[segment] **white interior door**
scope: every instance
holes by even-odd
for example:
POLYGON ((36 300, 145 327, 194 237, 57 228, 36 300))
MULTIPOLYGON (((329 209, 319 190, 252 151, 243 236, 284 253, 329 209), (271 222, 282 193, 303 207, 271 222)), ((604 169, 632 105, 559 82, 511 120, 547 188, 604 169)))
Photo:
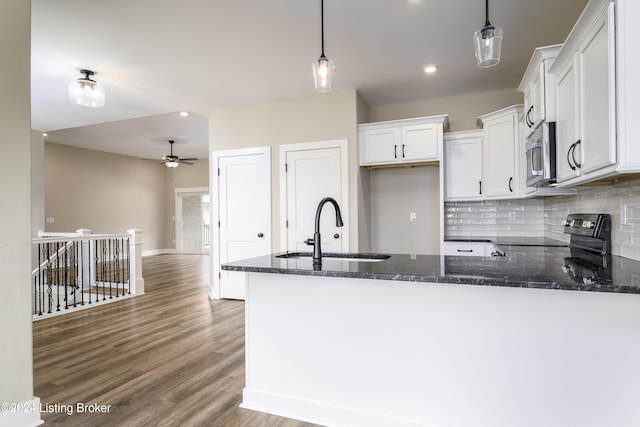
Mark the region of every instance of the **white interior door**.
POLYGON ((338 202, 345 225, 340 228, 336 226, 336 215, 332 204, 325 204, 321 217, 320 230, 322 237, 322 250, 328 252, 341 252, 348 251, 348 191, 347 178, 348 174, 346 141, 328 141, 319 143, 298 144, 289 146, 283 146, 280 157, 285 161, 284 203, 285 222, 283 242, 286 244, 285 251, 311 251, 312 247, 304 243, 305 239, 313 238, 315 227, 315 215, 319 202, 326 197, 332 197, 338 202))
MULTIPOLYGON (((229 156, 217 156, 218 176, 218 225, 218 249, 219 265, 238 260, 264 255, 271 252, 271 207, 270 184, 270 156, 268 151, 262 152, 234 150, 229 156)), ((238 299, 245 299, 245 274, 241 272, 233 272, 218 270, 219 298, 238 299)))

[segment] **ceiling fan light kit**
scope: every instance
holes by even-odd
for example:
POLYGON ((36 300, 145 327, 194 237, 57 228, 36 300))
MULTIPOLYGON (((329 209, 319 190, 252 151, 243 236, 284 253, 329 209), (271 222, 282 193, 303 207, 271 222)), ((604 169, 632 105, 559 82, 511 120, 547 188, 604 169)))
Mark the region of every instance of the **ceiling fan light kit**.
POLYGON ((69 85, 68 89, 70 101, 81 106, 92 107, 100 107, 104 106, 105 98, 105 90, 101 85, 91 78, 95 74, 92 70, 83 69, 79 71, 85 76, 72 81, 69 85))
POLYGON ((182 164, 193 165, 192 161, 198 160, 198 158, 182 158, 182 159, 177 156, 173 154, 173 144, 176 142, 173 140, 169 140, 170 146, 170 155, 166 155, 162 157, 163 164, 169 168, 175 168, 182 164))
POLYGON ((335 69, 335 66, 334 62, 326 57, 324 51, 324 9, 323 0, 321 0, 321 56, 313 65, 313 71, 315 87, 316 91, 325 93, 327 92, 331 92, 332 88, 333 73, 335 69))
POLYGON ((476 59, 479 67, 484 68, 492 67, 496 65, 500 62, 501 48, 503 36, 503 31, 501 27, 492 25, 489 20, 489 7, 488 0, 485 0, 486 19, 484 27, 478 30, 474 34, 473 39, 476 59))

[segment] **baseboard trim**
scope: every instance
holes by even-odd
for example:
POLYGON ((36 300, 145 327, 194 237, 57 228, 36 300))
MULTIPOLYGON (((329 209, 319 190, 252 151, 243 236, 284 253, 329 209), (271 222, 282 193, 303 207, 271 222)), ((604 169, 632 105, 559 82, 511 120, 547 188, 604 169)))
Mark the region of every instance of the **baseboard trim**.
POLYGON ((40 418, 41 408, 40 399, 35 396, 32 400, 16 404, 15 411, 0 412, 0 427, 32 427, 41 425, 45 422, 40 418))
POLYGON ((333 405, 317 401, 302 399, 295 397, 282 395, 246 387, 243 391, 243 401, 239 407, 243 408, 290 418, 321 425, 341 425, 375 427, 387 427, 391 425, 395 427, 444 427, 435 424, 396 417, 348 407, 333 405))

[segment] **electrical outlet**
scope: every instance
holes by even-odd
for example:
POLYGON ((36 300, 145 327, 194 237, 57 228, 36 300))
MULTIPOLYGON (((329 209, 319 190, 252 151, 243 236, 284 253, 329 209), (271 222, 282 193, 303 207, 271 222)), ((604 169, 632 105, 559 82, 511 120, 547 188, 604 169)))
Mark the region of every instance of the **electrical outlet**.
POLYGON ((52 224, 55 223, 55 218, 53 217, 46 217, 46 221, 44 221, 48 224, 52 224))
POLYGON ((409 218, 410 220, 410 222, 416 222, 417 218, 416 213, 414 212, 410 212, 409 218))

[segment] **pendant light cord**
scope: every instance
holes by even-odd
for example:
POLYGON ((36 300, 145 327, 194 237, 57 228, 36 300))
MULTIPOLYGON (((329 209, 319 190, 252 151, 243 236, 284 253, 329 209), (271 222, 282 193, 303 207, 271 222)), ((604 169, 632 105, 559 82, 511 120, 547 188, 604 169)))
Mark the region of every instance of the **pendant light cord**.
POLYGON ((324 48, 324 11, 323 0, 321 0, 321 57, 323 58, 325 57, 324 48))
POLYGON ((486 0, 486 17, 485 26, 489 26, 491 25, 489 21, 489 0, 486 0))

